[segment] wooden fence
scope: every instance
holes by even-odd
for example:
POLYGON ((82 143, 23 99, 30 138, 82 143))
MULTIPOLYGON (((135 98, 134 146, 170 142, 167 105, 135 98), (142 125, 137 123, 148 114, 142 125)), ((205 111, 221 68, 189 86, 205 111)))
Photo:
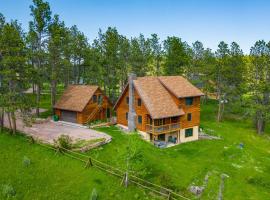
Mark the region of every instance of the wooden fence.
MULTIPOLYGON (((45 144, 41 143, 37 143, 42 146, 61 153, 71 158, 75 159, 84 163, 86 168, 93 167, 106 172, 122 179, 122 184, 126 178, 127 174, 126 172, 120 169, 114 167, 110 165, 93 158, 90 156, 77 152, 67 149, 60 147, 56 147, 58 148, 45 144)), ((181 199, 190 200, 190 198, 188 198, 172 190, 159 185, 155 184, 143 179, 133 175, 128 175, 128 182, 136 185, 140 187, 153 192, 169 200, 179 200, 181 199)), ((30 140, 33 141, 33 139, 30 140)))

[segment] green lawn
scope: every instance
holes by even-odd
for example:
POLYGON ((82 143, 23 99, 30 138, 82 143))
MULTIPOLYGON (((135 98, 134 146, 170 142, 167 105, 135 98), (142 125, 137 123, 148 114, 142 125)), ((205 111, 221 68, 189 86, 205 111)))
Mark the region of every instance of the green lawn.
MULTIPOLYGON (((134 172, 148 180, 171 188, 189 197, 193 197, 187 189, 191 184, 202 185, 205 175, 209 174, 208 186, 204 192, 201 199, 217 199, 220 181, 220 175, 224 173, 229 176, 225 181, 224 199, 249 199, 260 200, 269 199, 270 193, 270 136, 269 126, 264 136, 258 136, 253 129, 250 120, 244 120, 237 116, 231 116, 221 123, 215 123, 215 101, 202 106, 202 127, 211 134, 220 136, 222 140, 202 140, 183 144, 167 149, 159 149, 142 140, 136 135, 126 135, 115 127, 97 129, 111 135, 113 139, 111 143, 88 153, 94 157, 120 168, 125 169, 125 153, 130 141, 132 145, 137 146, 141 154, 133 165, 134 172), (239 148, 240 143, 244 144, 243 149, 239 148)), ((154 198, 135 186, 126 189, 120 186, 120 180, 95 169, 85 170, 79 162, 63 156, 58 155, 37 145, 29 145, 24 137, 20 136, 13 137, 2 133, 0 137, 0 147, 1 151, 0 158, 0 185, 11 184, 17 192, 16 199, 88 199, 93 188, 96 188, 102 199, 145 199, 147 194, 152 200, 154 198), (27 168, 22 164, 24 155, 29 157, 32 163, 27 168)))

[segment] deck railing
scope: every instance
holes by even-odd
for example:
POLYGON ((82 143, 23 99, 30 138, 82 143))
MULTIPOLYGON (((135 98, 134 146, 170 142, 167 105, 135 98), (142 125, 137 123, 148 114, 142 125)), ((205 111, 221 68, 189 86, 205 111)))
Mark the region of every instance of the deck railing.
POLYGON ((180 122, 176 123, 168 124, 157 126, 149 124, 146 124, 146 132, 154 134, 160 134, 168 132, 175 131, 180 129, 180 122))

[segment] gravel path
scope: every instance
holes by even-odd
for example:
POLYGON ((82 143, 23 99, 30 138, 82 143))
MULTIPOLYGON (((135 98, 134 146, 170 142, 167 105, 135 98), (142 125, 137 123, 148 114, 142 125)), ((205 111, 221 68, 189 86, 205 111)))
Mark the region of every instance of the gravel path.
MULTIPOLYGON (((47 121, 40 123, 36 123, 31 126, 32 127, 26 127, 23 123, 19 116, 17 122, 17 130, 33 137, 49 143, 53 143, 53 140, 58 138, 59 136, 63 134, 68 135, 74 140, 89 140, 103 138, 108 142, 111 140, 111 136, 107 135, 107 134, 83 127, 75 124, 67 123, 55 122, 51 121, 47 121)), ((8 129, 9 125, 7 118, 5 117, 4 124, 8 129)))

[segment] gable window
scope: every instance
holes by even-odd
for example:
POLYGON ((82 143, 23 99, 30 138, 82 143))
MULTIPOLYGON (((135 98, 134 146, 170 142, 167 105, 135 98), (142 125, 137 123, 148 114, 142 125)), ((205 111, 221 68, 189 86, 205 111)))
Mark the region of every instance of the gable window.
POLYGON ((189 128, 191 129, 185 129, 185 137, 192 137, 193 135, 193 128, 189 128))
POLYGON ((187 115, 187 121, 191 121, 192 119, 192 115, 193 114, 189 113, 187 115))
POLYGON ((142 124, 142 116, 140 115, 138 115, 138 124, 142 124))
POLYGON ((128 120, 128 112, 126 112, 126 120, 128 120))
POLYGON ((129 104, 129 97, 126 97, 126 104, 129 104))
POLYGON ((188 106, 193 104, 193 97, 189 97, 185 99, 185 104, 188 105, 188 106))
POLYGON ((98 104, 101 104, 103 100, 103 99, 102 95, 99 95, 98 98, 98 104))
POLYGON ((97 96, 95 95, 93 95, 92 100, 95 104, 97 101, 97 96))
POLYGON ((141 106, 141 101, 140 97, 137 101, 137 105, 140 106, 141 106))

